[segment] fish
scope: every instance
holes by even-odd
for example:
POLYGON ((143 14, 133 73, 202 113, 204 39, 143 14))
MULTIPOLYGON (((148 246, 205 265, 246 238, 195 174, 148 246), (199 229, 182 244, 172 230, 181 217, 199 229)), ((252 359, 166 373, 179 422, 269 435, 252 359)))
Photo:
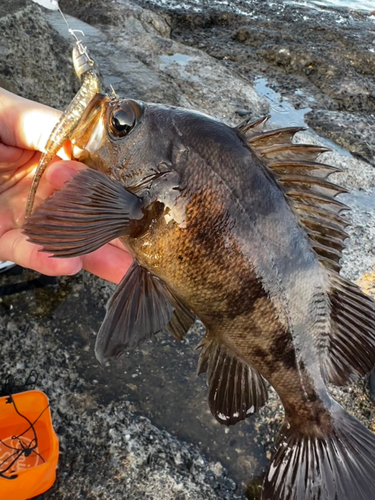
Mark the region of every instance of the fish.
POLYGON ((342 213, 349 208, 336 198, 346 190, 326 179, 338 169, 317 160, 326 147, 292 142, 300 127, 266 130, 267 117, 254 120, 249 118, 234 127, 196 111, 97 94, 71 141, 83 151, 79 159, 88 165, 34 212, 24 227, 28 239, 56 257, 86 255, 118 236, 135 259, 108 303, 105 318, 98 334, 94 353, 102 364, 165 330, 181 341, 198 317, 207 330, 199 346, 198 373, 207 373, 210 411, 221 424, 229 426, 255 414, 266 402, 269 384, 277 391, 285 411, 285 418, 263 481, 262 500, 373 500, 375 496, 375 435, 331 398, 326 384, 344 385, 369 373, 375 364, 375 303, 360 288, 340 275, 340 262, 349 224, 342 213))

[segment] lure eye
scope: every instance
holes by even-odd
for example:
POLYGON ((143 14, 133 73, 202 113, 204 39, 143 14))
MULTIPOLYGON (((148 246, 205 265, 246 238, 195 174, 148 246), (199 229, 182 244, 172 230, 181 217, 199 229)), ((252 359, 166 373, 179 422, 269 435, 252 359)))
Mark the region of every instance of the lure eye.
POLYGON ((135 112, 132 107, 128 104, 123 104, 122 106, 114 110, 110 119, 110 126, 112 134, 117 137, 123 137, 129 133, 134 128, 136 121, 136 116, 135 112))

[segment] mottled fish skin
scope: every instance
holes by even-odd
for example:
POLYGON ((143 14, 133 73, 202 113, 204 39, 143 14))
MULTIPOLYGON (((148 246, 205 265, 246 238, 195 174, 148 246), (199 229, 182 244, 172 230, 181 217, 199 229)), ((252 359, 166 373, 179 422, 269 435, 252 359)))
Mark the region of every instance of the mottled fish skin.
MULTIPOLYGON (((264 378, 275 388, 285 408, 286 419, 281 431, 277 449, 265 478, 262 500, 372 500, 375 489, 375 437, 331 399, 326 388, 326 380, 345 383, 350 376, 366 373, 375 361, 375 309, 372 301, 337 274, 345 224, 338 214, 343 206, 331 197, 342 191, 324 180, 333 168, 313 162, 324 149, 311 146, 293 146, 290 142, 296 128, 257 135, 256 130, 264 122, 233 128, 200 113, 128 100, 118 101, 104 96, 87 109, 88 132, 80 134, 75 143, 85 150, 81 159, 116 183, 121 183, 128 193, 124 198, 137 206, 137 199, 142 200, 142 217, 138 216, 137 230, 129 231, 121 238, 136 260, 129 275, 134 284, 138 275, 145 284, 150 277, 150 294, 165 293, 165 314, 159 321, 166 326, 174 309, 180 312, 186 306, 184 320, 177 337, 188 328, 193 314, 201 319, 207 330, 202 349, 199 371, 208 371, 211 388, 209 406, 221 423, 232 424, 254 412, 266 401, 264 378), (319 229, 321 217, 325 218, 325 227, 319 229), (353 354, 346 353, 346 340, 353 354), (361 486, 353 487, 353 478, 361 486), (312 171, 315 177, 305 176, 312 171)), ((116 322, 121 312, 118 301, 126 287, 126 279, 109 305, 108 316, 115 307, 116 322)), ((99 332, 99 338, 111 336, 109 329, 99 332)), ((108 343, 99 344, 99 351, 107 350, 108 343)), ((97 178, 95 182, 104 189, 106 183, 97 178)), ((157 331, 160 325, 155 323, 152 330, 157 331)), ((112 355, 122 352, 113 348, 112 355)), ((37 228, 29 226, 36 236, 37 228)), ((32 239, 43 244, 43 238, 32 239)))

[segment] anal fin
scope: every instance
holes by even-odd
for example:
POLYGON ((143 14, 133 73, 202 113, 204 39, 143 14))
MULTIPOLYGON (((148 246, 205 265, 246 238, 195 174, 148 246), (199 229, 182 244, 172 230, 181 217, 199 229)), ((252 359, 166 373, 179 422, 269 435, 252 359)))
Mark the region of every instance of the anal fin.
POLYGON ((267 389, 263 377, 253 368, 242 361, 224 345, 212 340, 205 338, 198 347, 202 347, 198 368, 198 374, 208 372, 209 396, 209 404, 212 415, 221 423, 228 426, 233 425, 257 412, 259 408, 263 406, 267 400, 267 389))

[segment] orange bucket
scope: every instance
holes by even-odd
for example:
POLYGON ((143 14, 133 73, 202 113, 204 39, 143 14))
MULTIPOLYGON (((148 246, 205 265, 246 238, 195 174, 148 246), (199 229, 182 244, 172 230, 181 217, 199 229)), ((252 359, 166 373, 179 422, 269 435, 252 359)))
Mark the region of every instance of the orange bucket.
POLYGON ((46 395, 39 391, 29 391, 12 395, 15 405, 10 402, 9 396, 0 398, 0 472, 4 475, 0 475, 0 499, 21 500, 30 499, 43 493, 51 487, 55 480, 59 449, 58 439, 52 425, 48 399, 46 395), (27 420, 21 416, 25 416, 27 420))

